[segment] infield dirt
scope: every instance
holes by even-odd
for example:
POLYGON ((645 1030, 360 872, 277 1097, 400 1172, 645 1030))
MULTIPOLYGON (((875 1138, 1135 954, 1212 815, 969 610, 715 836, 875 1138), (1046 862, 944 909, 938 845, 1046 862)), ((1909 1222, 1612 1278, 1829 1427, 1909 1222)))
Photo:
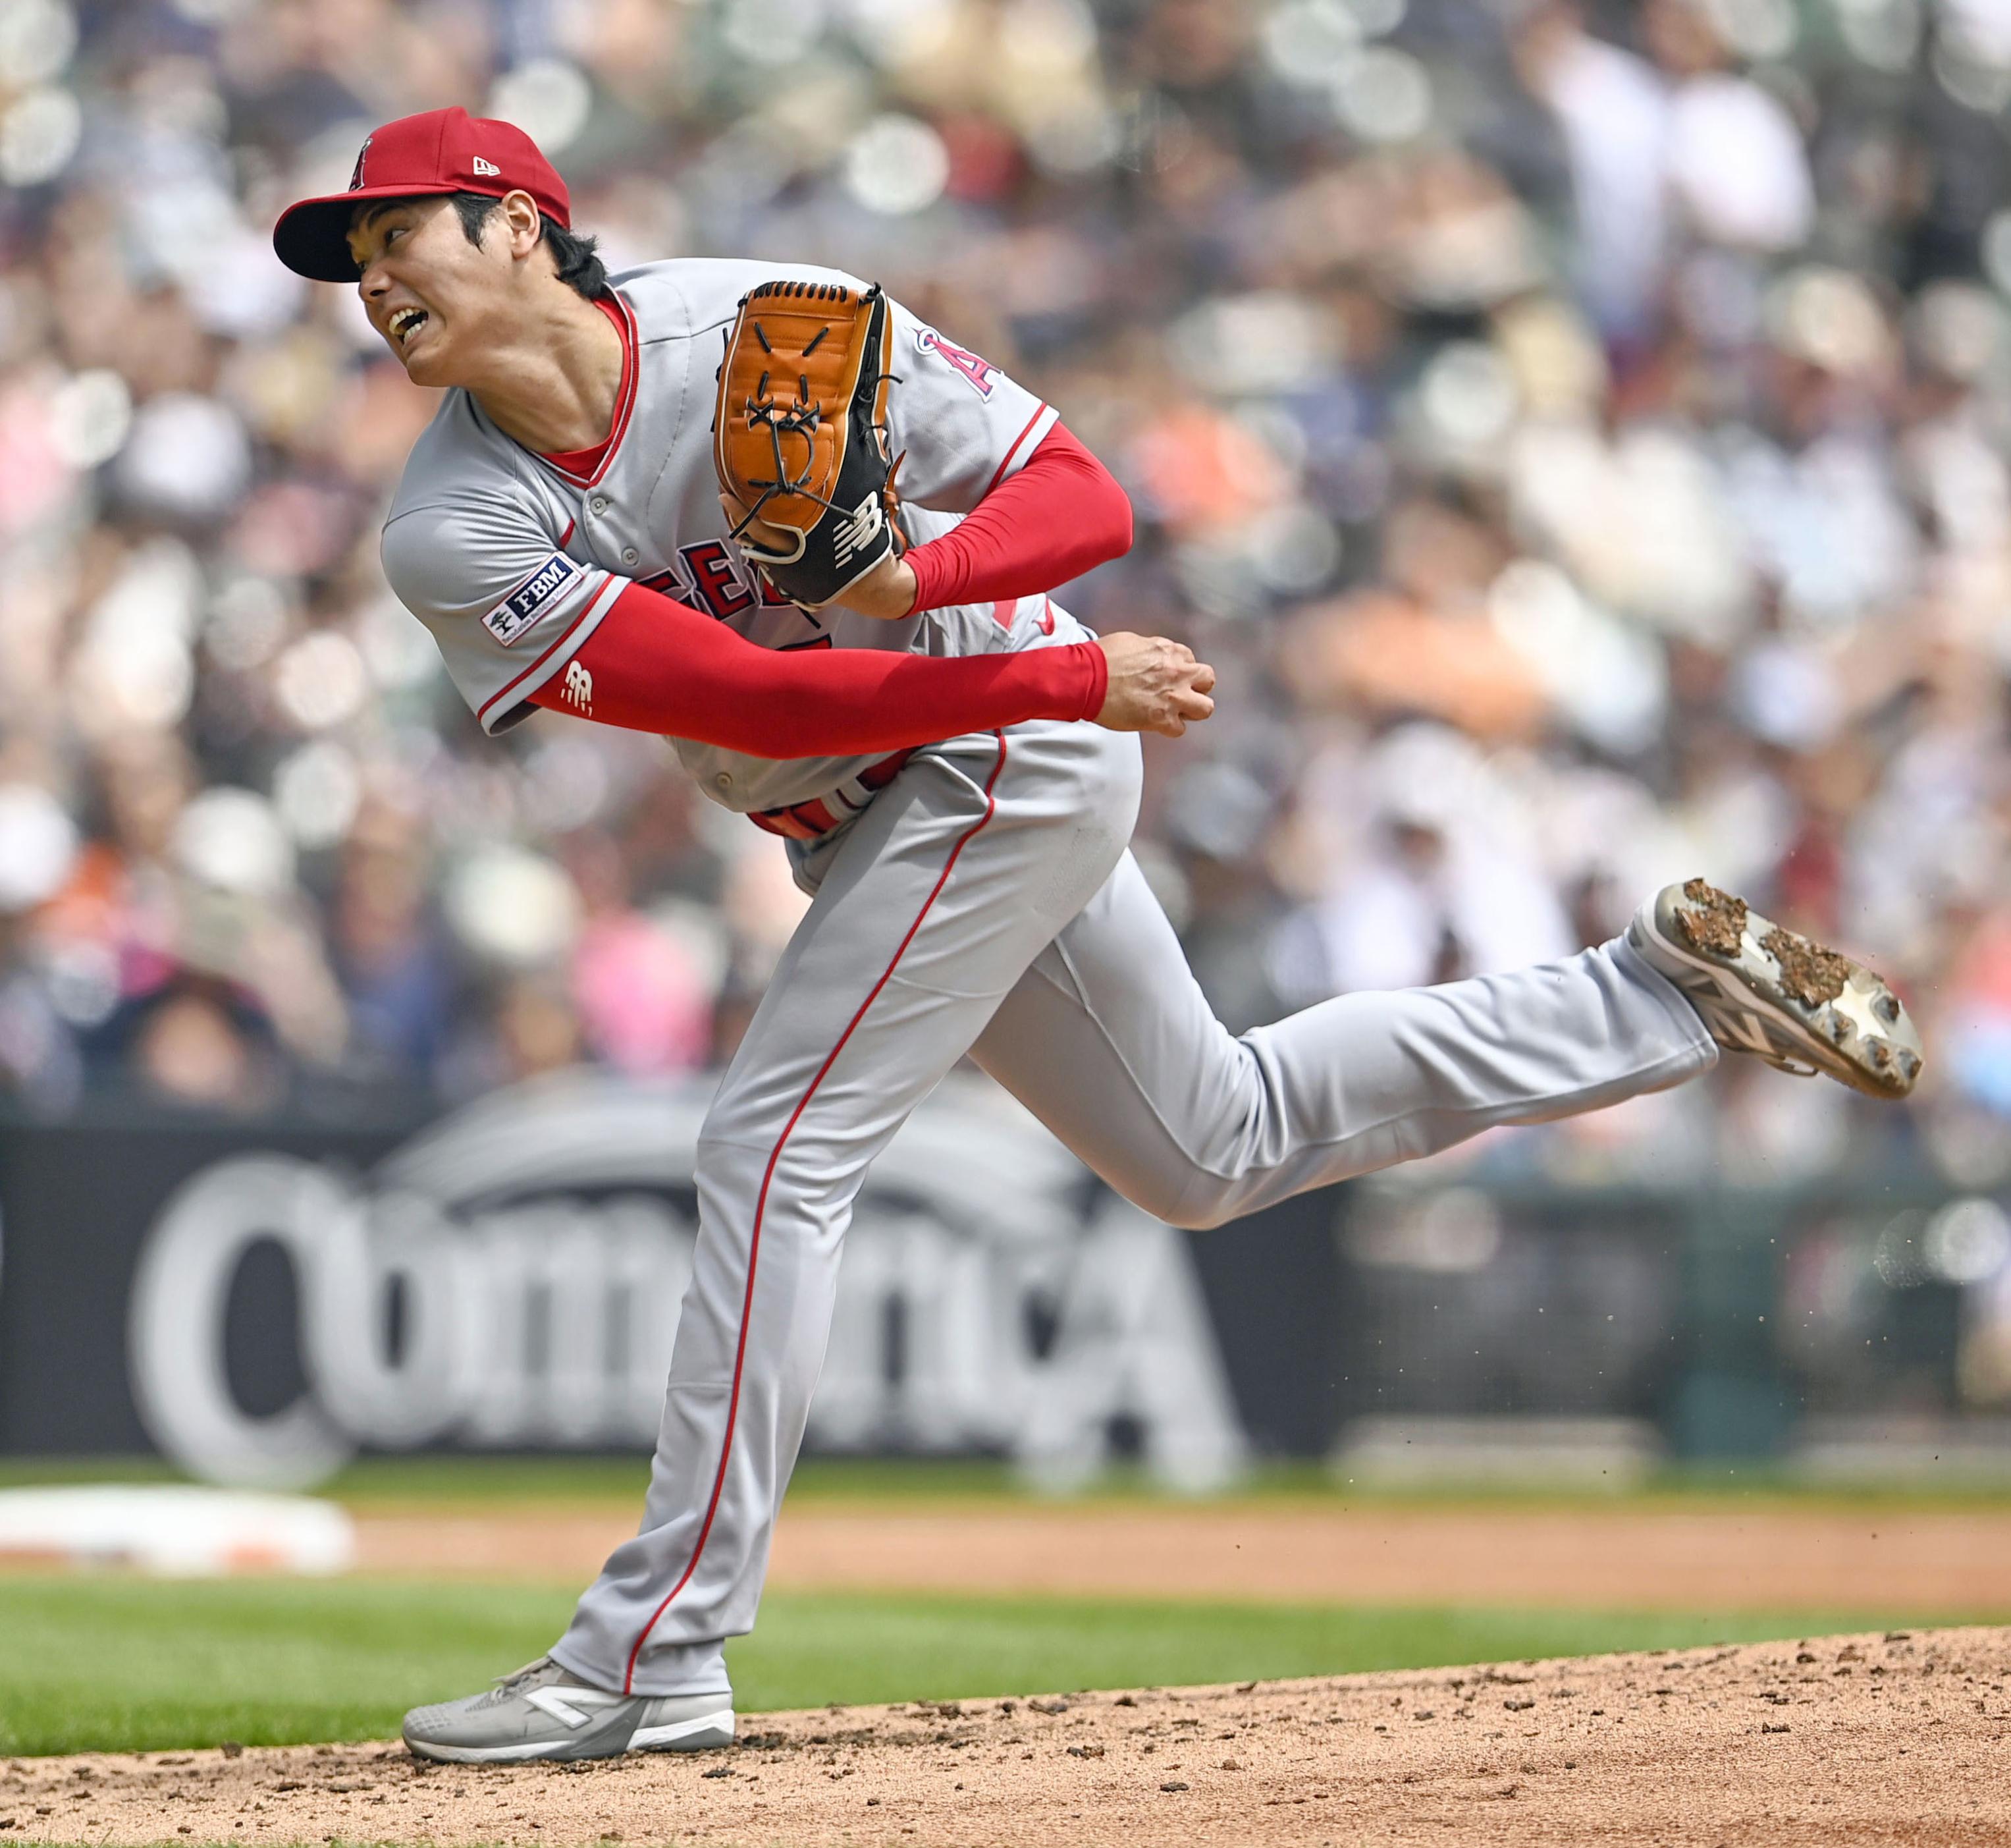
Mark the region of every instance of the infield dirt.
MULTIPOLYGON (((864 1506, 790 1504, 778 1527, 768 1583, 775 1590, 1258 1600, 1351 1604, 1412 1602, 1645 1611, 1902 1610, 1917 1617, 1992 1615, 2011 1608, 2011 1510, 1979 1508, 1386 1507, 1319 1504, 1295 1507, 1231 1501, 1215 1504, 864 1506)), ((635 1526, 632 1511, 368 1513, 358 1519, 359 1566, 366 1572, 586 1582, 635 1526)))
POLYGON ((1949 1848, 2011 1842, 2011 1630, 1977 1628, 1214 1688, 1141 1690, 752 1716, 731 1750, 579 1765, 480 1768, 422 1766, 393 1744, 15 1761, 0 1770, 0 1825, 12 1839, 70 1843, 672 1843, 714 1848, 852 1848, 1234 1845, 1635 1843, 1888 1843, 1949 1848))

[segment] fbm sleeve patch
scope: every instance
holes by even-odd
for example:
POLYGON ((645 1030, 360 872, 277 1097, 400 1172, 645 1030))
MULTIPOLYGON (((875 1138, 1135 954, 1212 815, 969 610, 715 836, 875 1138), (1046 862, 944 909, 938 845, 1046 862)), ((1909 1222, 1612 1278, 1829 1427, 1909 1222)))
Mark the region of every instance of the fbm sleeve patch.
POLYGON ((582 568, 564 554, 554 552, 482 618, 483 625, 504 647, 511 646, 534 625, 539 618, 575 583, 582 568))

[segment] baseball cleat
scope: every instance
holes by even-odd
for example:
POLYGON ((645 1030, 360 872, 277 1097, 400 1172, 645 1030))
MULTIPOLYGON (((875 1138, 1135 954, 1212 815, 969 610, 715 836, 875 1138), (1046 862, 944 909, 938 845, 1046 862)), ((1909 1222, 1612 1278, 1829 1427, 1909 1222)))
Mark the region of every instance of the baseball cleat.
POLYGON ((686 1751, 724 1747, 735 1738, 735 1718, 730 1693, 626 1697, 588 1685, 547 1658, 539 1658, 481 1693, 411 1711, 404 1719, 403 1739, 414 1755, 464 1764, 589 1759, 646 1750, 686 1751))
POLYGON ((1696 878, 1665 888, 1639 910, 1627 939, 1690 1001, 1714 1039, 1727 1050, 1752 1054, 1798 1076, 1825 1074, 1869 1095, 1902 1099, 1912 1091, 1924 1064, 1920 1034, 1897 995, 1880 976, 1842 955, 1772 924, 1738 899, 1696 878))

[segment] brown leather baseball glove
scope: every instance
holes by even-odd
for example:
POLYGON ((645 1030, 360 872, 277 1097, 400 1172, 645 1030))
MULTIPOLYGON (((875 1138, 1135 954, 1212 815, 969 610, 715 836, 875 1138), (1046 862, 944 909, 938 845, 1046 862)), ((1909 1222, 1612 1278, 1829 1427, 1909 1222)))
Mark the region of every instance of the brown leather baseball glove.
POLYGON ((888 300, 877 285, 862 291, 837 284, 779 281, 762 284, 742 298, 719 369, 714 429, 716 468, 721 486, 749 511, 732 531, 744 554, 790 600, 813 610, 832 601, 889 554, 903 550, 885 429, 891 333, 888 300), (795 536, 793 550, 779 550, 748 536, 756 519, 795 536))

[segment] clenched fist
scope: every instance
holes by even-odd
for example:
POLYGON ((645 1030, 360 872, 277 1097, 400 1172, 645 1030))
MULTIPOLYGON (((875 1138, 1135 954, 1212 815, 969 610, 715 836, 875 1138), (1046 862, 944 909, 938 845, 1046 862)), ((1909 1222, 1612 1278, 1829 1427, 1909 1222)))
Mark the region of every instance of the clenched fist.
POLYGON ((1120 632, 1098 638, 1109 664, 1108 691, 1095 722, 1115 732, 1155 732, 1169 736, 1181 736, 1188 724, 1206 719, 1213 712, 1214 671, 1183 645, 1165 638, 1120 632))

